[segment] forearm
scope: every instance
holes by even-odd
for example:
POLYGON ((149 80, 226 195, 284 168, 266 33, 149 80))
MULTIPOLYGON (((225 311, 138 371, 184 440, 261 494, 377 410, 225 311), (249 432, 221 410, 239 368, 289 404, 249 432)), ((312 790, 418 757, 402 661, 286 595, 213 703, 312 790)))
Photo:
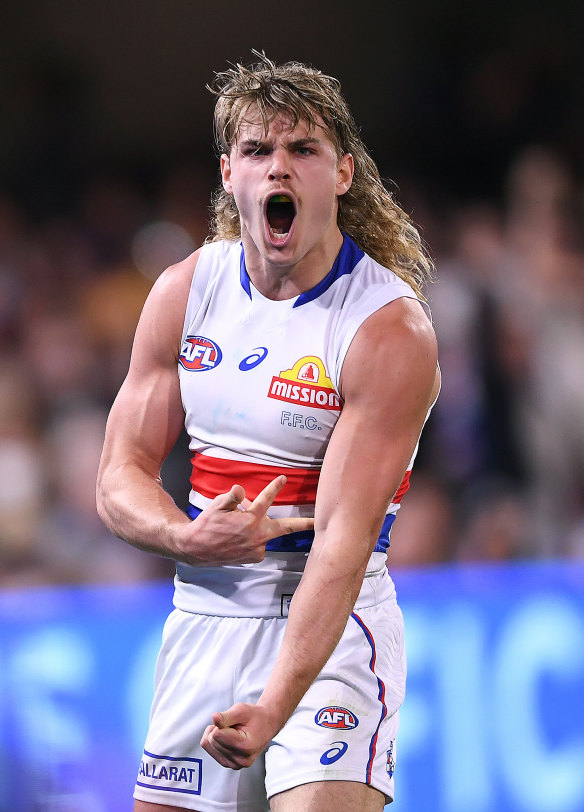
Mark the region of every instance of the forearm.
POLYGON ((308 561, 306 570, 292 601, 283 644, 268 682, 258 704, 265 706, 270 713, 278 730, 283 726, 327 661, 340 639, 353 608, 363 580, 366 564, 362 562, 342 565, 337 556, 321 555, 308 561))
POLYGON ((160 479, 149 474, 136 465, 128 463, 101 474, 98 481, 97 496, 97 504, 99 515, 106 525, 113 533, 139 549, 172 558, 180 557, 177 541, 178 531, 181 525, 189 525, 191 521, 177 506, 170 495, 164 490, 160 479))
POLYGON ((286 481, 284 476, 275 477, 260 493, 253 502, 245 498, 245 492, 241 485, 234 484, 229 492, 217 495, 193 522, 181 511, 162 487, 160 479, 152 475, 135 463, 127 463, 116 467, 104 465, 98 480, 98 510, 105 523, 114 533, 140 549, 156 553, 190 565, 203 567, 230 564, 259 563, 265 556, 266 540, 285 534, 312 530, 314 520, 307 518, 271 519, 265 514, 286 481))

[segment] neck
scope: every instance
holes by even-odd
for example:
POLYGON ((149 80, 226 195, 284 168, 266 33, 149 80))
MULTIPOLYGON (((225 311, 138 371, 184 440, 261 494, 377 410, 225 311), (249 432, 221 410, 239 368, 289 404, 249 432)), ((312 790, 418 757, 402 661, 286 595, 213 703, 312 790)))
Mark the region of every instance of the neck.
POLYGON ((344 238, 337 226, 335 233, 327 240, 314 246, 299 258, 292 262, 277 262, 277 256, 273 258, 262 255, 248 233, 242 232, 242 239, 245 255, 246 270, 254 287, 265 297, 275 300, 282 300, 294 298, 316 286, 330 271, 341 248, 344 238))

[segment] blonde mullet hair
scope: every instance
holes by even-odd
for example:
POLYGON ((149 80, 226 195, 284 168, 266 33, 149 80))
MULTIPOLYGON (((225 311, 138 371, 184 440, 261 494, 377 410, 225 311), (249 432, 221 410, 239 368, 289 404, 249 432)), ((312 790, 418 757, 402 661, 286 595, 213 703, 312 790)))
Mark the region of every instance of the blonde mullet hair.
MULTIPOLYGON (((207 88, 217 97, 214 119, 215 138, 219 155, 230 155, 250 105, 259 111, 266 135, 272 118, 281 112, 291 116, 292 128, 303 120, 313 129, 323 122, 339 157, 350 152, 354 161, 354 177, 350 189, 338 199, 338 225, 359 247, 410 285, 417 294, 423 298, 423 289, 433 275, 433 263, 423 244, 417 228, 384 185, 376 165, 368 153, 348 106, 342 95, 340 81, 300 62, 288 62, 278 66, 263 53, 253 50, 254 55, 261 61, 246 67, 238 63, 228 70, 216 74, 213 84, 207 88)), ((233 196, 227 193, 220 184, 213 197, 213 215, 211 225, 211 241, 240 239, 240 218, 233 196)))

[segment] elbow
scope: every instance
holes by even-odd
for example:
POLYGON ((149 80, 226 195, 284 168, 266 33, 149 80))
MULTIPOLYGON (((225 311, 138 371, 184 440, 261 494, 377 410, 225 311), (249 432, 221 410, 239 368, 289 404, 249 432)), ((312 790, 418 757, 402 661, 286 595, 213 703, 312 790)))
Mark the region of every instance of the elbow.
POLYGON ((97 495, 96 502, 97 513, 99 517, 102 522, 107 528, 111 530, 109 522, 109 516, 104 503, 103 499, 101 499, 99 495, 97 495))
POLYGON ((96 488, 96 507, 98 515, 102 522, 107 525, 107 519, 108 515, 106 509, 104 497, 99 484, 98 484, 96 488))
POLYGON ((107 477, 101 468, 97 476, 96 488, 96 507, 98 515, 101 520, 110 530, 114 531, 111 520, 111 514, 109 508, 107 477))
POLYGON ((336 583, 340 589, 350 592, 356 600, 361 587, 370 557, 370 550, 374 545, 374 541, 370 544, 363 543, 358 549, 353 537, 350 544, 344 544, 336 539, 330 543, 323 543, 320 539, 314 544, 308 561, 320 570, 322 580, 336 583))

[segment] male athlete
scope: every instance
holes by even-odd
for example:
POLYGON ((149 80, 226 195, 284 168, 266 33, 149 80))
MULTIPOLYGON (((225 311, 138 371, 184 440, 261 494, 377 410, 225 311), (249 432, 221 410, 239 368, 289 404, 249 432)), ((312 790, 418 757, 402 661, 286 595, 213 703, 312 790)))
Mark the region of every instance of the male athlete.
POLYGON ((422 426, 438 391, 437 352, 432 326, 421 302, 420 288, 431 268, 415 228, 386 190, 361 140, 336 80, 297 62, 278 66, 260 54, 257 65, 236 66, 217 76, 215 124, 220 153, 221 187, 217 195, 212 239, 194 254, 161 275, 148 298, 137 329, 129 372, 110 413, 98 484, 99 513, 113 532, 139 548, 176 559, 175 608, 166 623, 156 673, 150 727, 135 789, 135 812, 192 809, 201 812, 311 812, 379 812, 392 800, 398 714, 405 688, 403 621, 385 563, 390 527, 405 491, 422 426), (185 423, 193 456, 189 516, 183 514, 160 485, 160 467, 185 423))

